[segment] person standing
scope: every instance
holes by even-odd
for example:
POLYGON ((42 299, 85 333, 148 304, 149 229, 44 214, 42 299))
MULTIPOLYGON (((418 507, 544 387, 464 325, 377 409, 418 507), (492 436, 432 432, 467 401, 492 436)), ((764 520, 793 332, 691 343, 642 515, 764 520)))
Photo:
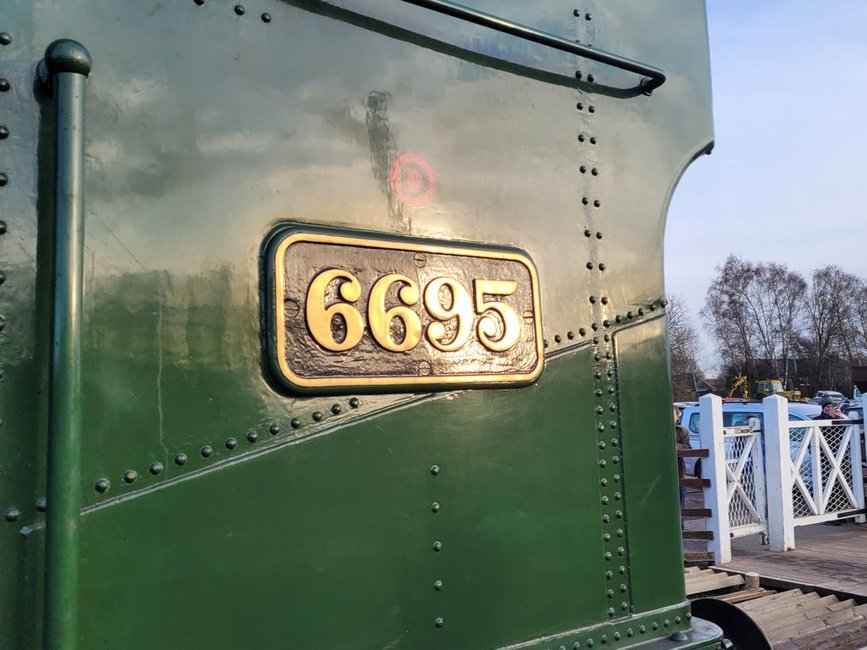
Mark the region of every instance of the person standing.
MULTIPOLYGON (((675 407, 673 411, 676 439, 676 449, 691 449, 689 431, 681 425, 680 420, 681 412, 675 407)), ((680 503, 681 511, 685 506, 686 497, 687 491, 686 486, 680 484, 680 480, 684 478, 686 474, 684 459, 678 456, 677 460, 679 485, 680 503)), ((685 522, 683 516, 681 516, 681 526, 683 529, 685 522)))

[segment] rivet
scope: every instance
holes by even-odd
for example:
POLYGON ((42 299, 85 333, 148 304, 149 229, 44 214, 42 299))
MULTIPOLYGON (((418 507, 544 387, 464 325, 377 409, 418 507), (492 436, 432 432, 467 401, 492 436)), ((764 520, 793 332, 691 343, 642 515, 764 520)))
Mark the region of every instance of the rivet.
POLYGON ((174 460, 175 464, 179 466, 185 465, 188 459, 186 454, 182 453, 175 454, 174 460))
POLYGON ((611 338, 610 334, 605 334, 604 337, 603 336, 605 342, 609 342, 611 339, 611 338))
POLYGON ((331 412, 335 415, 337 415, 341 413, 342 409, 340 405, 338 404, 334 404, 331 408, 331 412))
POLYGON ((584 328, 579 328, 579 335, 583 337, 584 336, 586 336, 586 329, 584 328))
POLYGON ((611 538, 611 536, 609 533, 605 533, 603 536, 603 541, 606 542, 610 542, 611 538))
MULTIPOLYGON (((594 361, 598 361, 602 358, 601 357, 598 353, 595 353, 593 357, 594 359, 594 361)), ((603 412, 601 410, 601 408, 597 407, 597 412, 599 413, 603 412)))
POLYGON ((439 512, 441 506, 438 502, 434 502, 431 506, 431 511, 435 513, 439 512))
POLYGON ((226 439, 225 444, 226 449, 231 450, 235 449, 237 445, 237 441, 234 437, 230 437, 226 439))
POLYGON ((575 336, 574 332, 572 331, 568 331, 567 333, 567 337, 569 340, 573 340, 575 336))
POLYGON ((581 645, 580 641, 576 641, 573 645, 573 650, 580 650, 581 646, 581 645))
MULTIPOLYGON (((600 483, 602 487, 606 487, 608 482, 607 479, 604 478, 600 480, 600 483)), ((599 444, 603 444, 604 446, 604 442, 599 444)))
POLYGON ((618 323, 622 322, 623 318, 620 314, 616 315, 615 320, 618 323))
POLYGON ((588 197, 582 197, 581 202, 583 205, 587 205, 589 204, 589 200, 588 197))
POLYGON ((594 323, 591 324, 591 329, 595 330, 594 331, 598 330, 598 324, 594 322, 594 323))
POLYGON ((599 466, 603 468, 607 466, 607 463, 604 459, 599 461, 599 466))
POLYGON ((581 71, 576 71, 575 75, 576 79, 581 80, 583 75, 581 71))
POLYGON ((606 268, 606 264, 604 263, 600 263, 599 262, 598 267, 600 271, 604 271, 606 268))
POLYGON ((442 548, 442 543, 439 541, 435 541, 432 546, 432 549, 436 552, 440 552, 442 548))
POLYGON ((5 513, 5 518, 7 522, 14 522, 18 520, 20 516, 20 511, 15 507, 7 509, 5 513))
POLYGON ((620 640, 621 636, 622 635, 618 632, 614 632, 613 637, 613 638, 615 641, 620 640))
POLYGON ((603 234, 600 232, 598 232, 596 233, 596 237, 599 241, 600 240, 603 238, 603 234))
POLYGON ((435 619, 435 624, 437 628, 442 628, 444 625, 444 619, 440 617, 439 617, 435 619))
POLYGON ((606 561, 610 561, 612 558, 612 554, 609 552, 605 552, 603 557, 606 561))
POLYGON ((600 642, 603 644, 607 644, 608 640, 607 635, 602 635, 600 638, 600 642))
POLYGON ((234 11, 236 15, 241 16, 245 14, 245 9, 242 5, 238 4, 234 6, 234 11))
POLYGON ((583 143, 585 140, 586 139, 584 135, 582 134, 581 133, 578 137, 578 141, 583 143))
POLYGON ((554 338, 555 343, 559 343, 562 341, 562 337, 558 334, 559 335, 555 335, 554 338))
POLYGON ((612 461, 615 465, 616 464, 619 462, 619 456, 616 456, 616 455, 612 457, 612 461))
POLYGON ((594 374, 595 379, 601 379, 602 375, 603 374, 599 371, 596 371, 594 374))
POLYGON ((597 299, 596 298, 596 297, 591 295, 589 298, 589 302, 592 304, 595 304, 597 299))
POLYGON ((634 636, 634 632, 632 628, 628 628, 626 632, 627 637, 631 637, 634 636))
POLYGON ((613 572, 609 570, 610 571, 606 571, 606 579, 610 580, 613 579, 613 572))
POLYGON ((580 173, 584 174, 587 170, 587 167, 583 165, 582 164, 579 168, 580 173))
POLYGON ((626 318, 630 320, 634 318, 635 315, 633 311, 631 311, 631 310, 627 312, 626 317, 626 318))
POLYGON ((323 415, 320 411, 315 411, 312 415, 312 419, 317 422, 321 421, 323 419, 323 415))
POLYGON ((598 388, 594 390, 594 394, 598 397, 600 397, 603 395, 603 391, 599 388, 598 388))
POLYGON ((205 0, 194 0, 195 4, 201 6, 205 4, 205 0))
POLYGON ((679 624, 682 622, 682 618, 680 616, 676 616, 678 617, 675 617, 675 624, 679 624))
POLYGON ((595 167, 591 169, 591 175, 596 176, 598 176, 599 172, 598 168, 595 168, 595 167))
POLYGON ((610 521, 610 516, 606 514, 602 516, 602 522, 605 523, 609 523, 610 521))
POLYGON ((593 201, 594 208, 595 207, 601 207, 601 201, 597 199, 593 201))
POLYGON ((619 565, 619 573, 622 575, 626 573, 626 567, 621 565, 620 567, 619 565))
POLYGON ((586 643, 588 647, 593 647, 594 643, 593 639, 588 639, 586 643))
POLYGON ((601 432, 605 430, 604 424, 600 423, 597 426, 597 430, 601 432))
POLYGON ((588 108, 588 111, 591 113, 595 113, 595 107, 594 105, 590 105, 588 108))
MULTIPOLYGON (((596 413, 601 415, 604 411, 604 410, 601 406, 597 406, 595 410, 596 410, 596 413)), ((599 355, 597 354, 595 355, 594 356, 595 360, 599 361, 599 355)))
POLYGON ((607 319, 604 319, 603 322, 603 326, 607 328, 608 327, 610 327, 611 323, 611 321, 607 319))
POLYGON ((201 455, 201 456, 206 458, 211 456, 213 452, 213 450, 211 446, 206 445, 202 447, 200 451, 201 455))
POLYGON ((651 627, 653 631, 658 630, 659 626, 657 622, 653 622, 651 627))
POLYGON ((258 434, 254 431, 253 432, 252 430, 247 432, 246 437, 247 441, 251 443, 252 443, 256 442, 258 438, 258 434))
POLYGON ((587 81, 592 84, 595 80, 594 76, 591 74, 590 73, 587 77, 587 81))
POLYGON ((592 270, 594 266, 595 265, 591 262, 587 262, 586 265, 585 265, 588 270, 592 270))
POLYGON ((261 16, 261 20, 265 23, 270 23, 271 21, 271 15, 268 13, 262 13, 261 16))
POLYGON ((623 516, 623 512, 620 510, 616 510, 615 512, 615 516, 616 518, 621 519, 623 516))
POLYGON ((588 13, 585 14, 585 19, 588 21, 592 20, 592 14, 588 12, 588 13))
POLYGON ((275 435, 279 434, 280 430, 280 428, 278 424, 275 423, 270 425, 269 430, 269 431, 271 435, 275 435))
POLYGON ((590 143, 594 145, 597 144, 597 138, 595 137, 590 137, 590 143))
POLYGON ((609 394, 613 395, 616 391, 616 390, 613 386, 609 386, 608 391, 609 394))
POLYGON ((625 601, 621 602, 621 609, 624 611, 628 611, 630 608, 629 604, 625 601))
POLYGON ((149 465, 149 470, 150 474, 155 476, 160 474, 164 468, 161 462, 155 462, 149 465))
POLYGON ((351 408, 357 408, 359 405, 359 399, 355 397, 354 397, 350 399, 349 404, 351 408))
POLYGON ((543 341, 543 345, 546 349, 549 345, 549 343, 547 339, 544 339, 543 341))
POLYGON ((8 80, 4 78, 0 78, 0 92, 5 92, 9 91, 11 87, 9 82, 8 80))
POLYGON ((669 627, 670 623, 671 622, 667 619, 666 618, 663 622, 663 626, 665 627, 669 627))
POLYGON ((440 467, 437 465, 432 465, 430 469, 430 473, 433 475, 438 475, 440 471, 440 467))
POLYGON ((619 588, 622 593, 624 593, 628 590, 627 585, 623 584, 621 584, 619 588))
POLYGON ((290 426, 294 429, 298 429, 301 425, 302 424, 300 419, 296 417, 297 418, 293 418, 290 422, 290 426))
POLYGON ((583 103, 579 102, 576 105, 577 110, 583 110, 584 106, 583 103))
POLYGON ((9 181, 8 175, 4 173, 0 173, 0 186, 6 186, 8 183, 8 179, 9 181))
POLYGON ((609 301, 608 297, 604 296, 601 298, 601 302, 603 305, 607 305, 609 301))
POLYGON ((7 225, 5 221, 0 221, 0 234, 6 234, 7 230, 7 225))
POLYGON ((123 477, 123 481, 128 484, 133 483, 137 478, 137 472, 134 470, 129 470, 124 473, 123 477))
POLYGON ((12 38, 10 34, 6 32, 0 32, 0 45, 8 45, 12 42, 12 38))
POLYGON ((602 505, 607 505, 609 502, 609 500, 607 496, 603 496, 602 498, 601 496, 601 501, 602 505))
POLYGON ((440 591, 442 590, 443 586, 443 582, 440 580, 436 580, 433 584, 435 590, 440 591))
POLYGON ((580 17, 581 13, 580 14, 580 10, 576 9, 573 10, 573 15, 576 17, 580 17))
POLYGON ((668 303, 668 299, 664 299, 660 301, 660 303, 662 307, 666 307, 668 303))
POLYGON ((10 132, 6 126, 0 126, 0 140, 8 138, 10 132))

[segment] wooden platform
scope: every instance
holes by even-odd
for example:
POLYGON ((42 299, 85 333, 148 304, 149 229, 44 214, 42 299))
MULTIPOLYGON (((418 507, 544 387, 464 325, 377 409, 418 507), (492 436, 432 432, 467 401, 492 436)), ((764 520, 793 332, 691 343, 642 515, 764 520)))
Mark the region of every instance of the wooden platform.
POLYGON ((826 590, 867 597, 867 525, 846 522, 838 526, 832 526, 821 524, 796 528, 795 533, 796 550, 783 553, 771 552, 768 547, 759 544, 758 535, 732 540, 732 561, 720 567, 726 570, 741 573, 755 572, 761 576, 764 584, 768 580, 796 585, 810 585, 826 590))

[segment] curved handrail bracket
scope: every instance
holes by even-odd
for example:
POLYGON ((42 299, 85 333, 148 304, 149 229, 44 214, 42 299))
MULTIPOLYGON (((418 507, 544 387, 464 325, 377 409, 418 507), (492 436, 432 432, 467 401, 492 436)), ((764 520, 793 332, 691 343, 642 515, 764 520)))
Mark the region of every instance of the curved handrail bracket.
POLYGON ((666 81, 666 74, 659 68, 598 49, 591 48, 506 19, 445 0, 402 0, 400 1, 440 13, 561 51, 586 58, 644 76, 637 86, 639 90, 648 95, 666 81))

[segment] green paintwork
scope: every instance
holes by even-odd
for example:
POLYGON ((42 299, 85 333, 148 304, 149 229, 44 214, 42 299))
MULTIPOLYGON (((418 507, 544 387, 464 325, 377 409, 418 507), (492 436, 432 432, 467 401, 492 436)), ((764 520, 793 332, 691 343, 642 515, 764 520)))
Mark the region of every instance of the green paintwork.
MULTIPOLYGON (((11 134, 0 142, 0 163, 10 182, 0 189, 0 255, 6 279, 0 287, 0 419, 0 507, 11 521, 0 521, 0 647, 38 648, 43 642, 45 516, 36 505, 46 495, 51 301, 53 99, 32 77, 48 43, 65 36, 86 45, 95 62, 87 83, 80 491, 78 648, 156 647, 495 648, 523 642, 540 649, 605 637, 611 647, 666 637, 689 626, 680 570, 675 470, 665 350, 661 244, 668 199, 685 166, 712 143, 705 7, 694 0, 586 1, 578 18, 563 3, 478 0, 471 6, 661 68, 668 80, 649 97, 633 91, 637 76, 388 0, 367 3, 264 0, 238 16, 230 2, 122 3, 110 0, 6 0, 3 27, 14 39, 0 50, 0 77, 10 80, 10 92, 0 93, 0 121, 11 134), (450 242, 473 242, 525 250, 539 269, 547 362, 540 381, 526 388, 462 391, 435 396, 405 393, 292 398, 269 384, 262 348, 262 244, 274 227, 288 221, 450 242), (404 151, 424 156, 436 175, 436 199, 427 207, 407 208, 389 191, 388 166, 404 151)), ((688 642, 659 647, 711 647, 715 631, 699 627, 688 642)))

